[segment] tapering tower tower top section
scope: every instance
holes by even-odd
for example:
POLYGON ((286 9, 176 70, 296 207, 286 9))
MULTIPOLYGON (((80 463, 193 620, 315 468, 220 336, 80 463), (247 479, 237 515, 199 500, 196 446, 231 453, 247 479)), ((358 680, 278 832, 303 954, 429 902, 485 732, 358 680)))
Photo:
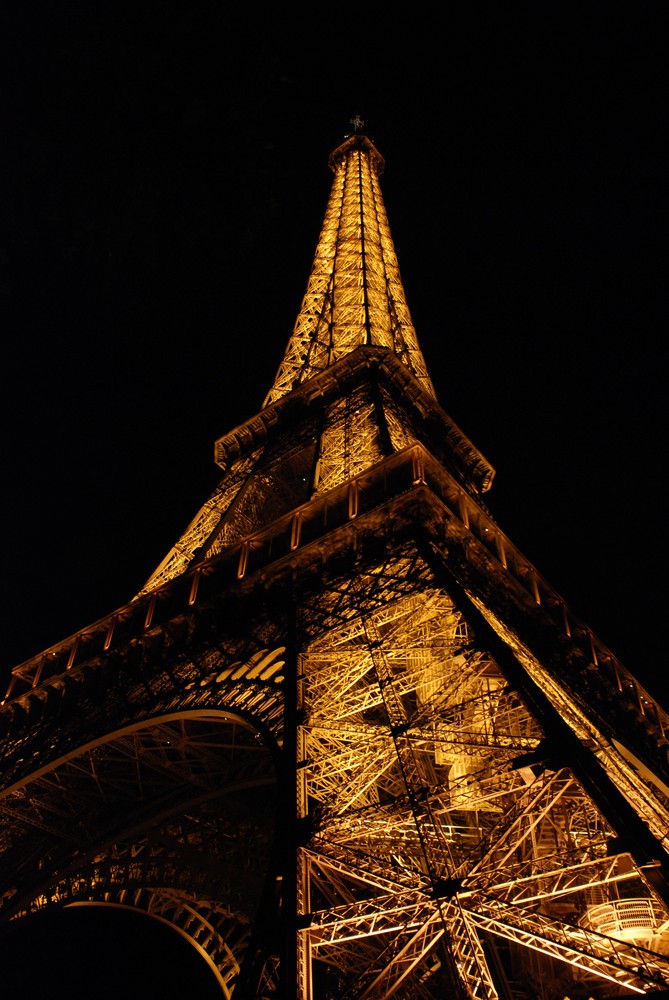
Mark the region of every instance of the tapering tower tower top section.
POLYGON ((385 164, 383 158, 372 141, 358 129, 363 124, 357 116, 352 122, 357 130, 332 151, 328 161, 334 178, 306 292, 289 342, 272 387, 264 402, 266 407, 361 345, 371 345, 388 348, 408 367, 429 394, 436 397, 415 332, 407 304, 379 183, 385 164))

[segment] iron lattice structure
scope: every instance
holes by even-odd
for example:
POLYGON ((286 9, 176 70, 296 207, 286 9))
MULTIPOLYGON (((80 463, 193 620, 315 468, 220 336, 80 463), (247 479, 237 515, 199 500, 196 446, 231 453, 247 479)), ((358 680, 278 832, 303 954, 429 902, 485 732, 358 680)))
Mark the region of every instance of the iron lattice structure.
POLYGON ((0 924, 29 919, 44 908, 99 902, 131 907, 168 922, 193 942, 214 970, 224 997, 556 1000, 658 994, 669 987, 669 813, 668 716, 504 535, 482 501, 495 473, 437 402, 408 310, 379 185, 384 160, 368 137, 355 131, 329 157, 335 177, 305 297, 278 374, 261 411, 215 443, 221 482, 142 590, 130 603, 14 669, 0 715, 3 753, 0 924))

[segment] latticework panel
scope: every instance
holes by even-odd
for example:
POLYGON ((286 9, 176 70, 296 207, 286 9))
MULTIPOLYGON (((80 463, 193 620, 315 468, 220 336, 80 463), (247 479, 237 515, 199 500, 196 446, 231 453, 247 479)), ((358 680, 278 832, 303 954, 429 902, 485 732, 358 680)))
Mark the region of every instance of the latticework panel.
POLYGON ((314 484, 318 493, 324 493, 359 475, 365 470, 375 465, 384 457, 383 444, 380 436, 379 419, 375 401, 369 390, 359 390, 330 407, 320 436, 317 472, 314 484))
POLYGON ((203 956, 219 981, 223 995, 231 997, 249 942, 269 875, 277 821, 277 745, 268 732, 283 720, 283 647, 248 652, 248 633, 241 644, 233 636, 202 648, 189 668, 176 657, 160 664, 176 683, 171 694, 161 683, 158 662, 126 663, 112 690, 104 693, 84 680, 95 672, 106 675, 100 662, 72 676, 67 699, 42 701, 42 723, 4 739, 8 776, 0 798, 1 830, 0 922, 24 919, 46 908, 95 904, 130 907, 175 926, 203 956), (70 727, 76 727, 79 741, 68 740, 70 727))
POLYGON ((417 339, 407 304, 378 179, 384 163, 373 144, 365 137, 353 137, 332 154, 330 161, 334 178, 307 288, 286 352, 264 405, 269 404, 365 343, 389 348, 407 365, 431 396, 434 392, 417 339))
POLYGON ((158 566, 137 596, 143 596, 182 574, 193 562, 198 552, 202 554, 212 535, 218 532, 222 519, 237 496, 241 487, 247 479, 260 453, 259 449, 235 463, 233 468, 212 493, 181 537, 158 566))
POLYGON ((419 562, 396 559, 321 596, 320 611, 305 609, 308 630, 317 618, 325 629, 310 643, 301 660, 301 707, 305 716, 299 740, 298 800, 317 828, 303 851, 300 903, 306 925, 301 938, 302 981, 318 996, 365 997, 432 997, 452 995, 475 998, 512 997, 557 1000, 577 984, 587 983, 592 998, 650 992, 669 985, 669 951, 661 934, 669 915, 652 893, 637 863, 612 848, 614 830, 570 768, 530 762, 546 738, 541 719, 530 712, 489 649, 481 646, 466 617, 444 589, 423 586, 419 562), (624 938, 591 930, 592 905, 628 899, 648 900, 645 912, 655 914, 653 929, 640 925, 624 938), (401 594, 412 582, 419 592, 401 594), (657 951, 647 949, 652 936, 657 951))

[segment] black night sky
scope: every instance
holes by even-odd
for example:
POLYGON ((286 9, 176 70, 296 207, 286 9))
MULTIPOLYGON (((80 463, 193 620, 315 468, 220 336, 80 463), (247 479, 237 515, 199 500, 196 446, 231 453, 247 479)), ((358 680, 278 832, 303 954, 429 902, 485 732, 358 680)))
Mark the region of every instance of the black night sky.
MULTIPOLYGON (((133 598, 217 483, 213 441, 259 409, 280 361, 304 292, 331 182, 326 158, 358 112, 387 162, 382 187, 410 310, 441 404, 498 471, 487 504, 504 531, 596 634, 666 705, 664 630, 666 546, 664 517, 667 349, 666 50, 660 4, 630 5, 620 13, 607 4, 480 5, 403 10, 332 8, 314 19, 280 8, 230 15, 222 4, 26 4, 3 16, 6 54, 0 103, 3 171, 0 293, 2 306, 2 629, 0 684, 13 666, 133 598)), ((125 998, 184 996, 184 992, 156 980, 123 987, 125 998)))

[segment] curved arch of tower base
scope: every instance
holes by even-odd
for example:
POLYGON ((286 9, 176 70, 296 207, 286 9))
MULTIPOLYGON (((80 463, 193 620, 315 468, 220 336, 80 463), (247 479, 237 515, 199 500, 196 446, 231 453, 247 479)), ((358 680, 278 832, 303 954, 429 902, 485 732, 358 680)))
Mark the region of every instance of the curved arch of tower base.
MULTIPOLYGON (((14 735, 18 771, 2 802, 13 829, 3 848, 4 919, 26 919, 40 908, 94 901, 131 906, 171 923, 204 952, 218 976, 224 996, 283 996, 294 977, 300 997, 389 997, 558 998, 584 984, 594 999, 658 991, 669 983, 666 903, 649 876, 659 861, 636 856, 615 823, 626 819, 615 790, 631 780, 623 761, 586 718, 575 695, 545 696, 555 682, 526 644, 496 627, 495 612, 480 613, 475 574, 463 580, 456 543, 439 546, 423 528, 403 531, 396 517, 391 551, 378 517, 349 531, 336 557, 318 567, 309 551, 280 569, 262 588, 284 612, 269 629, 274 647, 226 636, 221 612, 209 617, 215 633, 191 659, 168 653, 124 672, 107 704, 96 701, 82 671, 67 705, 44 699, 41 719, 14 735), (66 753, 60 737, 83 712, 89 716, 89 742, 66 753), (180 672, 181 705, 160 690, 163 677, 180 672), (31 746, 46 746, 54 744, 38 772, 25 763, 31 746), (578 733, 579 756, 565 734, 578 733)), ((656 804, 658 831, 664 817, 656 804)))

